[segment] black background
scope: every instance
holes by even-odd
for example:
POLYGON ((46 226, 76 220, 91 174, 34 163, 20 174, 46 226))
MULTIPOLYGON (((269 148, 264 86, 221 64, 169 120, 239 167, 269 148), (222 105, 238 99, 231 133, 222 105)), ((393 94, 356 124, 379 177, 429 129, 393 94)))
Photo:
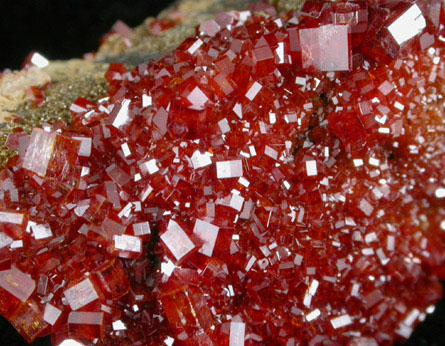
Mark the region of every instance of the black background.
MULTIPOLYGON (((171 0, 156 0, 134 1, 80 0, 76 1, 58 0, 7 0, 1 2, 0 11, 0 71, 7 68, 14 69, 19 69, 22 62, 30 51, 37 51, 49 59, 67 59, 76 57, 80 58, 85 53, 97 50, 100 37, 109 30, 116 20, 120 19, 132 27, 141 23, 146 17, 155 15, 173 1, 171 0)), ((445 299, 438 304, 434 314, 427 317, 427 320, 416 329, 407 345, 414 346, 440 346, 445 345, 445 299)), ((27 344, 4 319, 0 317, 0 346, 23 346, 27 344)), ((49 346, 50 342, 49 337, 35 340, 32 345, 49 346)))

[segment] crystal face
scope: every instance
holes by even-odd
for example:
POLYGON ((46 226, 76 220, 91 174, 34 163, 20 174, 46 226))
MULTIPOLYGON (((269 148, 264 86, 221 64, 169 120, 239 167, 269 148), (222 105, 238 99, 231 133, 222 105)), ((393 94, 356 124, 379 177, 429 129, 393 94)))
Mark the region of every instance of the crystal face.
POLYGON ((345 25, 324 25, 317 28, 300 29, 300 42, 302 50, 302 65, 305 70, 309 70, 313 69, 321 71, 345 71, 349 70, 352 52, 348 37, 349 26, 345 25))
POLYGON ((92 284, 90 279, 86 279, 64 291, 64 294, 72 310, 77 310, 82 307, 97 299, 98 297, 97 293, 92 284))
MULTIPOLYGON (((445 196, 444 99, 445 72, 444 53, 445 15, 442 1, 306 1, 301 11, 277 14, 275 8, 261 2, 242 12, 221 13, 199 26, 196 33, 165 57, 128 70, 121 64, 111 64, 106 74, 109 97, 95 103, 80 98, 71 105, 72 124, 45 124, 27 136, 23 131, 8 138, 8 145, 19 152, 0 173, 0 311, 28 341, 50 333, 55 344, 114 345, 232 345, 372 345, 397 343, 409 337, 414 327, 422 321, 442 295, 439 279, 445 279, 445 196)), ((161 30, 157 21, 151 29, 161 30)))

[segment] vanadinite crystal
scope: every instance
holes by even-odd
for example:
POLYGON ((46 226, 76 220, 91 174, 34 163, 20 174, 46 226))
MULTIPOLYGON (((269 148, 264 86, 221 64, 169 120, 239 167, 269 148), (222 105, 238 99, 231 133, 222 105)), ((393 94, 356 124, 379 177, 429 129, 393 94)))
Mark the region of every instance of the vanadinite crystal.
POLYGON ((444 104, 445 62, 445 16, 443 0, 370 1, 307 1, 301 11, 277 15, 274 8, 260 2, 245 12, 222 13, 197 28, 198 32, 165 57, 128 71, 121 65, 112 63, 106 75, 109 84, 108 97, 95 103, 80 98, 71 106, 72 124, 47 124, 28 135, 16 132, 7 143, 20 151, 0 173, 0 311, 28 341, 50 333, 55 346, 72 339, 83 345, 347 345, 385 345, 408 338, 415 325, 424 319, 442 295, 439 279, 445 279, 445 127, 444 104))

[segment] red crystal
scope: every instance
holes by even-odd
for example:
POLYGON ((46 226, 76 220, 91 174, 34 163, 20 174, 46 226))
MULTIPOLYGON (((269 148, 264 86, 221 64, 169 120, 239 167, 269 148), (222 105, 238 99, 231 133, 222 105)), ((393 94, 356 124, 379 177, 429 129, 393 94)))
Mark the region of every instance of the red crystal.
POLYGON ((70 338, 88 345, 135 345, 259 345, 338 344, 361 345, 387 344, 405 339, 442 295, 439 279, 445 277, 445 179, 443 88, 445 78, 444 49, 445 15, 442 1, 307 1, 301 12, 276 15, 276 9, 262 2, 245 11, 220 14, 199 26, 196 36, 185 40, 176 50, 158 60, 128 70, 121 64, 111 64, 105 76, 109 84, 108 97, 96 103, 79 98, 71 105, 72 125, 45 124, 28 136, 21 131, 10 135, 7 146, 20 152, 0 174, 0 311, 28 341, 50 332, 55 346, 70 338))

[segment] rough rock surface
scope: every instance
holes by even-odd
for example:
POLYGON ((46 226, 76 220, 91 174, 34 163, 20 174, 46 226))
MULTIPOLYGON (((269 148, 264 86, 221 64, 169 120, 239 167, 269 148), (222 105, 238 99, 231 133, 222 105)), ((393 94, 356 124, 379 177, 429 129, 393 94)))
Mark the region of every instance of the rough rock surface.
MULTIPOLYGON (((149 17, 126 37, 116 33, 108 36, 107 40, 103 43, 92 61, 77 59, 66 61, 52 61, 44 68, 33 67, 23 70, 0 75, 0 166, 5 164, 6 160, 11 156, 12 152, 7 150, 3 145, 9 132, 18 126, 28 131, 46 121, 61 119, 66 121, 70 118, 69 107, 76 98, 83 97, 93 100, 99 99, 105 95, 105 83, 104 74, 110 62, 119 62, 131 67, 139 63, 151 60, 164 54, 173 49, 187 37, 194 33, 195 27, 201 22, 212 17, 219 12, 244 9, 253 0, 178 0, 175 4, 160 13, 157 18, 149 17), (31 103, 32 99, 29 95, 29 87, 42 87, 47 86, 44 91, 45 95, 45 101, 41 106, 37 107, 31 103), (177 21, 174 26, 156 34, 151 31, 150 26, 154 21, 173 20, 177 21), (10 122, 11 117, 20 117, 18 121, 10 122)), ((281 10, 296 9, 302 4, 303 0, 270 0, 281 10)))

